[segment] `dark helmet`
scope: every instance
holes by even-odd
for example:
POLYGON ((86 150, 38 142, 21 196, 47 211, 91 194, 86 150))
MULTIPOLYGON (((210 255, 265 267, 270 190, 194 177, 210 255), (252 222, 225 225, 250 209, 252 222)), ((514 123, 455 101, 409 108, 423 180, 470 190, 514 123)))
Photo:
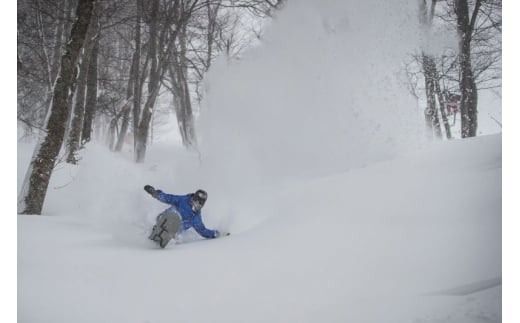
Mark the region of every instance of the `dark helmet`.
POLYGON ((204 205, 207 199, 207 194, 208 193, 203 190, 199 189, 194 193, 192 195, 190 201, 193 211, 199 211, 204 205))

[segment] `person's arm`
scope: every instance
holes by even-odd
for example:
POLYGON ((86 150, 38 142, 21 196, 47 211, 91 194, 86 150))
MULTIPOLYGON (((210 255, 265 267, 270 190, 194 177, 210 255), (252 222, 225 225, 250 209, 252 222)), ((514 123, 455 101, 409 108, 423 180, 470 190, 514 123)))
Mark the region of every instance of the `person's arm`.
POLYGON ((202 219, 200 213, 198 213, 193 220, 193 228, 195 229, 198 234, 205 238, 210 239, 216 238, 221 235, 220 234, 218 230, 211 230, 205 227, 205 226, 202 221, 202 219))
POLYGON ((153 197, 162 202, 165 203, 172 205, 177 205, 179 201, 181 196, 170 194, 165 193, 160 190, 157 190, 151 186, 147 184, 144 188, 146 192, 148 192, 153 197))

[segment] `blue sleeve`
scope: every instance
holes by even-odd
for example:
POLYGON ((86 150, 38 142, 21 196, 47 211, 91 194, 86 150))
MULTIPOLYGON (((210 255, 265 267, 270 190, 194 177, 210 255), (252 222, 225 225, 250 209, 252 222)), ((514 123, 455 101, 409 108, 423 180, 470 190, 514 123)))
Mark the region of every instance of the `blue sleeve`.
POLYGON ((211 239, 216 237, 216 230, 211 230, 206 228, 203 223, 201 217, 200 213, 198 214, 197 214, 193 220, 193 227, 202 237, 206 238, 211 239))
POLYGON ((178 205, 178 204, 180 200, 181 196, 170 194, 165 193, 160 190, 156 190, 156 191, 153 197, 162 202, 165 203, 172 205, 178 205))

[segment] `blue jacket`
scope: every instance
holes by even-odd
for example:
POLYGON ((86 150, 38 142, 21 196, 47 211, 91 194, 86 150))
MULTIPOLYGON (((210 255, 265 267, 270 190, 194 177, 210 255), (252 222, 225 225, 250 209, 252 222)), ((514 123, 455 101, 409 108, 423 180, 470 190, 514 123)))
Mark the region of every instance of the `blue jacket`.
POLYGON ((211 230, 206 228, 202 221, 201 215, 201 211, 194 212, 189 202, 192 194, 184 195, 177 195, 169 194, 165 193, 160 190, 156 190, 153 197, 162 202, 172 205, 171 207, 166 210, 166 212, 171 211, 171 212, 176 211, 181 215, 182 223, 180 230, 181 231, 187 230, 193 227, 202 237, 207 238, 216 238, 217 234, 217 230, 211 230))

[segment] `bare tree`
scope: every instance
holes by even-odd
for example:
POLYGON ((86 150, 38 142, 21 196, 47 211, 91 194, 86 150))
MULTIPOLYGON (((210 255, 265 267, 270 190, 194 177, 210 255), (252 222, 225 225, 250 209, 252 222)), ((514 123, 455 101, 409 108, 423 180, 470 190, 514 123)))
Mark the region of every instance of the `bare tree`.
MULTIPOLYGON (((149 74, 148 95, 144 108, 140 117, 137 121, 138 125, 136 129, 134 129, 135 151, 135 158, 136 162, 144 162, 151 118, 156 99, 159 92, 160 84, 160 75, 161 73, 158 55, 158 49, 159 43, 162 43, 160 37, 164 40, 166 30, 159 36, 158 26, 159 10, 159 0, 153 0, 151 6, 151 12, 149 22, 149 49, 148 57, 151 61, 151 65, 149 74)), ((178 1, 175 1, 176 5, 178 6, 178 1)))
MULTIPOLYGON (((174 0, 170 1, 110 0, 102 2, 104 9, 93 13, 97 31, 85 51, 79 68, 73 68, 69 90, 76 96, 67 96, 67 120, 65 128, 68 162, 78 162, 76 151, 91 140, 93 129, 104 129, 96 133, 107 137, 110 149, 121 150, 128 133, 133 133, 135 161, 142 162, 146 154, 146 146, 150 143, 153 127, 164 114, 154 115, 155 105, 163 85, 170 90, 174 102, 172 108, 178 119, 179 131, 187 148, 196 145, 195 117, 203 93, 200 85, 215 58, 221 53, 225 53, 230 57, 236 57, 248 44, 244 37, 244 25, 240 25, 241 20, 258 20, 269 16, 285 2, 278 0, 174 0)), ((18 75, 18 120, 23 123, 28 132, 46 128, 45 117, 52 99, 52 89, 60 67, 58 58, 63 52, 73 21, 73 9, 78 0, 19 0, 23 9, 18 11, 19 29, 17 63, 19 68, 18 75)))
MULTIPOLYGON (((424 113, 425 117, 426 125, 428 129, 428 135, 434 135, 438 138, 442 138, 442 133, 440 129, 440 125, 436 106, 434 78, 435 63, 432 57, 428 54, 422 51, 422 61, 423 73, 425 81, 425 89, 427 102, 427 106, 424 113)), ((432 1, 431 9, 430 13, 428 13, 426 0, 422 0, 420 3, 420 19, 422 27, 426 30, 425 34, 427 34, 431 28, 432 12, 433 12, 436 1, 432 1)))
POLYGON ((473 11, 471 15, 468 6, 468 0, 454 0, 455 9, 455 13, 457 17, 457 29, 459 36, 459 61, 461 78, 459 83, 461 94, 461 134, 463 138, 476 136, 478 124, 477 112, 478 96, 477 88, 471 58, 471 42, 477 16, 482 3, 482 0, 476 0, 473 11))
POLYGON ((175 113, 176 111, 177 120, 182 140, 185 147, 191 147, 196 144, 195 130, 194 125, 194 120, 192 108, 190 91, 188 81, 187 46, 187 26, 185 23, 180 31, 178 38, 178 45, 174 47, 171 57, 171 63, 168 69, 169 74, 172 85, 170 89, 173 94, 175 113))
POLYGON ((52 103, 45 129, 46 131, 40 144, 35 148, 35 152, 27 172, 26 179, 19 198, 18 212, 24 214, 41 214, 48 186, 53 170, 54 166, 62 145, 68 113, 67 108, 67 101, 72 81, 74 67, 78 59, 80 51, 83 45, 90 22, 94 6, 95 0, 79 0, 76 12, 76 19, 72 27, 71 36, 61 60, 61 68, 54 87, 52 103))
POLYGON ((270 16, 277 10, 281 9, 285 4, 288 0, 231 0, 230 3, 222 4, 226 7, 240 8, 245 9, 249 11, 255 15, 262 17, 270 16))
POLYGON ((18 5, 18 51, 17 55, 18 61, 18 120, 26 124, 30 128, 41 129, 44 123, 52 96, 52 91, 59 65, 63 43, 62 36, 67 31, 69 7, 65 8, 60 0, 19 0, 18 5))
POLYGON ((458 48, 454 49, 447 47, 442 54, 435 56, 423 50, 421 57, 415 57, 416 62, 423 67, 423 75, 425 79, 425 90, 427 101, 427 124, 431 126, 429 133, 439 133, 439 129, 434 130, 436 124, 443 123, 446 136, 449 140, 451 133, 450 127, 454 126, 457 120, 457 113, 461 111, 461 137, 475 136, 477 127, 477 99, 479 90, 493 89, 501 86, 501 0, 495 0, 465 1, 467 11, 462 10, 461 3, 456 0, 442 1, 432 0, 429 8, 426 0, 419 0, 420 8, 420 18, 424 29, 428 32, 433 25, 449 32, 449 30, 457 31, 460 40, 458 48), (440 111, 441 121, 435 115, 436 110, 440 111), (467 14, 468 19, 460 19, 461 14, 467 14), (453 115, 453 125, 448 120, 449 115, 453 115), (473 8, 471 18, 469 8, 473 8))
MULTIPOLYGON (((447 118, 444 96, 440 87, 439 75, 434 57, 423 50, 422 53, 422 61, 423 73, 425 81, 425 90, 427 101, 427 107, 425 111, 425 116, 427 128, 430 130, 427 134, 434 134, 436 138, 442 139, 442 134, 439 116, 439 110, 441 113, 442 121, 445 129, 446 137, 451 140, 451 132, 450 125, 447 118), (439 106, 437 110, 437 101, 439 106)), ((425 29, 425 34, 429 34, 431 30, 437 0, 432 0, 428 11, 427 0, 423 0, 419 2, 420 4, 420 19, 422 27, 425 29)))
POLYGON ((92 50, 90 55, 88 71, 87 76, 87 87, 86 92, 85 111, 83 121, 82 131, 81 138, 81 145, 84 145, 91 140, 91 136, 92 128, 93 117, 97 108, 97 99, 98 77, 98 64, 99 42, 99 35, 97 35, 93 41, 94 42, 92 50))
MULTIPOLYGON (((162 80, 162 84, 171 91, 173 99, 173 109, 176 115, 179 129, 184 146, 189 148, 196 146, 196 135, 195 126, 194 103, 201 102, 203 95, 200 85, 216 57, 223 52, 229 59, 238 57, 243 49, 251 42, 253 32, 249 33, 249 40, 245 37, 248 28, 240 24, 241 20, 259 19, 255 17, 242 17, 246 14, 259 15, 262 9, 268 7, 272 9, 280 7, 281 2, 274 2, 270 3, 263 1, 237 1, 213 0, 211 1, 201 1, 199 6, 195 7, 188 22, 181 28, 171 55, 166 77, 162 80), (196 97, 196 102, 192 102, 193 93, 196 97)), ((181 5, 180 10, 185 10, 181 5)))
POLYGON ((199 4, 199 0, 183 1, 177 0, 167 5, 165 12, 166 14, 163 20, 162 30, 158 30, 157 20, 159 13, 159 3, 154 1, 152 4, 151 15, 149 22, 150 27, 149 42, 149 55, 151 62, 148 84, 148 95, 134 136, 135 142, 135 160, 138 162, 143 162, 146 154, 147 141, 150 128, 150 123, 155 103, 161 84, 161 82, 167 70, 167 65, 179 33, 182 31, 199 4))
POLYGON ((97 24, 95 20, 96 16, 93 15, 91 24, 90 24, 84 44, 79 66, 79 70, 75 94, 74 105, 72 111, 72 118, 66 145, 67 155, 66 162, 72 164, 77 164, 78 160, 77 153, 80 147, 81 141, 82 130, 84 122, 86 99, 85 101, 88 84, 88 77, 95 38, 97 38, 97 32, 96 28, 97 24))

